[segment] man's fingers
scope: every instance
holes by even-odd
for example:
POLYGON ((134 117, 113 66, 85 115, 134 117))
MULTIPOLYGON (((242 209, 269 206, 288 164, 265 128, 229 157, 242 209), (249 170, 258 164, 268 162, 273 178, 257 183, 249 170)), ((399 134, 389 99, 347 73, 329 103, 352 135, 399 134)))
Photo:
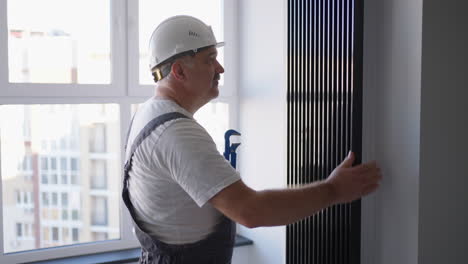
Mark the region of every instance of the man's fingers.
POLYGON ((354 153, 351 150, 348 154, 348 155, 344 160, 339 166, 340 167, 347 168, 351 168, 353 163, 354 163, 355 157, 354 153))
POLYGON ((375 191, 380 185, 378 183, 374 183, 374 184, 367 185, 363 190, 362 196, 368 195, 369 194, 375 191))
POLYGON ((376 162, 374 161, 372 162, 361 164, 351 168, 351 169, 354 173, 361 174, 369 172, 367 171, 372 171, 378 169, 379 169, 376 162))

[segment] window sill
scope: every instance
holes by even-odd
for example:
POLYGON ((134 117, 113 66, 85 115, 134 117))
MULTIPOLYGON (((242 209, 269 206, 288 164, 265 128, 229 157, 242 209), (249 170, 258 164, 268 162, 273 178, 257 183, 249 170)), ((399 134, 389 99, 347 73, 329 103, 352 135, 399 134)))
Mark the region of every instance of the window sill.
MULTIPOLYGON (((50 260, 35 262, 28 262, 31 264, 73 264, 94 263, 109 264, 126 263, 137 262, 139 258, 140 254, 140 248, 132 248, 134 249, 129 249, 86 255, 77 256, 65 258, 50 260)), ((236 247, 244 246, 253 244, 253 241, 240 235, 236 235, 235 246, 236 247)))

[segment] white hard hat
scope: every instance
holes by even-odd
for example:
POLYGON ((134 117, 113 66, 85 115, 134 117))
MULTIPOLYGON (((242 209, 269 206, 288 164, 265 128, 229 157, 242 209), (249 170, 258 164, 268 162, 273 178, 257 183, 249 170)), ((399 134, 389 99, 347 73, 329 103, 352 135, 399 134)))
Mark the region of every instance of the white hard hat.
POLYGON ((197 52, 198 49, 210 46, 214 46, 219 47, 224 45, 224 42, 217 42, 211 27, 207 25, 199 19, 189 16, 182 15, 171 17, 161 22, 157 28, 152 33, 149 44, 150 64, 150 70, 176 55, 182 53, 189 51, 197 52))

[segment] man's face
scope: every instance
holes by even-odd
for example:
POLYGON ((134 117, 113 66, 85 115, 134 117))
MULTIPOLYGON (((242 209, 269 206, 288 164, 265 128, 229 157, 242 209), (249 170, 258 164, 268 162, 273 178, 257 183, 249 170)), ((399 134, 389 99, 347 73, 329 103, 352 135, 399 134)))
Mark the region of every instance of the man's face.
POLYGON ((191 94, 195 95, 195 97, 204 99, 208 102, 210 100, 217 97, 219 93, 218 87, 218 83, 221 75, 224 71, 224 69, 217 60, 217 51, 215 47, 211 47, 198 52, 191 60, 191 65, 187 67, 187 77, 188 85, 191 94))

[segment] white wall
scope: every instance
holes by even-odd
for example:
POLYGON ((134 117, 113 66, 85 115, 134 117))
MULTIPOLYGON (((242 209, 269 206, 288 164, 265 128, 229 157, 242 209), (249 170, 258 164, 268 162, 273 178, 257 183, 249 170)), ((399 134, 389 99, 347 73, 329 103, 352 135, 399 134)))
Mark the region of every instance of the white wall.
MULTIPOLYGON (((239 165, 242 177, 246 184, 255 189, 260 190, 270 188, 286 187, 286 119, 286 44, 287 39, 286 0, 239 0, 239 109, 240 131, 242 135, 242 145, 239 152, 239 165)), ((253 240, 255 244, 247 248, 249 264, 267 264, 285 263, 286 250, 285 245, 285 227, 248 229, 239 227, 240 233, 253 240)))
POLYGON ((468 263, 468 193, 466 189, 468 185, 468 164, 467 160, 468 142, 468 119, 467 115, 468 105, 468 35, 467 31, 468 19, 466 12, 468 8, 468 2, 449 0, 450 1, 424 0, 423 25, 421 108, 421 128, 420 199, 419 214, 420 218, 419 231, 419 263, 429 264, 442 263, 468 263))
POLYGON ((383 168, 384 178, 381 189, 374 198, 363 203, 370 211, 363 220, 363 225, 368 224, 376 231, 366 233, 363 245, 363 263, 466 263, 468 258, 468 232, 467 193, 465 189, 468 184, 466 154, 468 147, 468 119, 466 115, 468 92, 468 71, 466 65, 468 58, 468 37, 466 31, 468 20, 465 13, 468 3, 458 1, 416 0, 412 1, 396 0, 366 1, 365 80, 365 107, 373 113, 366 113, 364 118, 368 140, 364 140, 369 157, 375 156, 383 168))
POLYGON ((377 159, 383 171, 384 177, 380 190, 371 200, 363 200, 363 242, 362 247, 363 263, 417 263, 418 241, 419 167, 421 70, 422 0, 370 0, 365 2, 365 13, 364 76, 364 149, 367 159, 377 159))

